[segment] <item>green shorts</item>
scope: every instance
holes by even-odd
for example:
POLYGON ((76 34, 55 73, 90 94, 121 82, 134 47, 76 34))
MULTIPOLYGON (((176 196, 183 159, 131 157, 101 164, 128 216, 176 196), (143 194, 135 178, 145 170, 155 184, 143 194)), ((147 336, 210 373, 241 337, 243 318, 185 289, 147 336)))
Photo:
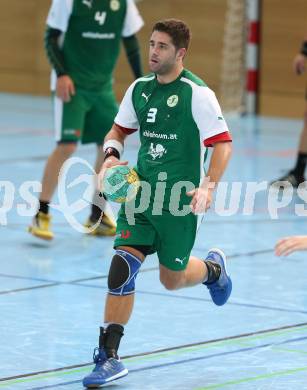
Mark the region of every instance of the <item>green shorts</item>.
POLYGON ((135 214, 135 225, 129 225, 125 212, 125 204, 123 204, 118 215, 116 237, 114 244, 114 248, 121 246, 126 246, 141 245, 150 246, 149 254, 157 252, 158 257, 160 264, 171 270, 178 271, 185 270, 195 241, 197 228, 197 216, 191 213, 185 216, 174 216, 169 212, 164 210, 161 216, 152 215, 150 209, 143 213, 135 214))
POLYGON ((105 136, 111 128, 116 114, 117 114, 118 108, 113 90, 111 80, 101 91, 97 92, 87 91, 76 87, 76 94, 72 97, 70 102, 66 103, 54 95, 54 112, 56 139, 57 142, 76 142, 80 141, 84 144, 89 143, 93 143, 102 144, 105 136))

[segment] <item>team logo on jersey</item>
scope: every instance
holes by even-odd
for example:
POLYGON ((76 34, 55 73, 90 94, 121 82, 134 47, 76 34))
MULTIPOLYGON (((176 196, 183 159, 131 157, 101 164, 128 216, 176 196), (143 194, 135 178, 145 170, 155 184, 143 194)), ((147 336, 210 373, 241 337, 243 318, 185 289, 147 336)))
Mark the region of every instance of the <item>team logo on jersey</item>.
POLYGON ((82 3, 83 4, 87 6, 87 7, 91 9, 92 7, 93 0, 83 0, 82 3))
POLYGON ((170 107, 175 107, 178 103, 179 99, 178 95, 173 95, 169 97, 167 101, 167 105, 170 107))
POLYGON ((154 160, 158 159, 156 158, 161 158, 163 155, 167 153, 167 150, 162 146, 164 145, 159 144, 155 145, 155 147, 153 143, 151 143, 148 153, 153 159, 154 160))
POLYGON ((119 0, 111 0, 110 3, 110 7, 112 11, 118 11, 120 7, 120 3, 119 0))

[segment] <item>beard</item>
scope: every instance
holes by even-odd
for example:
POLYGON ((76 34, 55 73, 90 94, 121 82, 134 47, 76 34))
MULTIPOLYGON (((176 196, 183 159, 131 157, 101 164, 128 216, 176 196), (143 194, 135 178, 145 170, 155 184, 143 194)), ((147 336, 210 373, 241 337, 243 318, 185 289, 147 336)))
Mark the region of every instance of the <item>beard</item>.
POLYGON ((158 63, 154 63, 150 62, 149 65, 149 67, 150 71, 158 75, 162 75, 160 76, 167 74, 173 69, 174 65, 174 63, 172 62, 162 63, 164 64, 158 63))

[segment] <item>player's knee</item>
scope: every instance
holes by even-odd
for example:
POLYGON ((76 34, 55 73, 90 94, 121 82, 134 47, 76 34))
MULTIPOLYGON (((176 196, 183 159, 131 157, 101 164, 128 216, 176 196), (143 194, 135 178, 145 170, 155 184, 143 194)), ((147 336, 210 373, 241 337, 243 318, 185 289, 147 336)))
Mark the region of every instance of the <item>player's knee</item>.
POLYGON ((64 155, 68 158, 69 157, 76 151, 77 147, 77 143, 73 142, 69 143, 59 143, 58 146, 58 150, 64 155))
POLYGON ((135 256, 128 252, 124 250, 117 250, 112 260, 109 272, 108 279, 108 287, 110 295, 120 295, 118 296, 133 294, 135 290, 135 280, 139 271, 141 264, 141 260, 135 256))

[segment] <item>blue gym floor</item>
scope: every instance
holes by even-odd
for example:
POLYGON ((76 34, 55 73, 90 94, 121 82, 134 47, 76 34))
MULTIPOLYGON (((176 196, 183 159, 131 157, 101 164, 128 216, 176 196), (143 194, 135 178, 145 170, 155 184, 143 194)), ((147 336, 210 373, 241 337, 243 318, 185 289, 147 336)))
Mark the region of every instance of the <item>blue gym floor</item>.
MULTIPOLYGON (((219 247, 226 252, 233 281, 233 293, 229 302, 222 308, 213 304, 205 287, 199 286, 173 292, 166 291, 159 283, 157 258, 153 255, 147 259, 137 279, 136 301, 131 321, 126 327, 120 350, 123 360, 130 372, 127 377, 106 387, 112 389, 146 390, 263 389, 307 389, 307 300, 306 253, 296 253, 286 258, 276 258, 273 249, 277 239, 286 235, 307 234, 306 218, 295 214, 295 204, 304 205, 304 201, 295 195, 290 203, 278 211, 278 219, 272 219, 268 212, 269 192, 263 191, 256 196, 254 211, 251 215, 243 215, 244 190, 238 212, 228 216, 218 207, 213 207, 207 214, 199 231, 193 254, 205 257, 209 247, 219 247)), ((102 321, 106 280, 112 252, 112 238, 98 238, 87 236, 73 229, 59 210, 52 211, 55 239, 50 244, 34 238, 25 232, 35 208, 26 203, 22 185, 25 181, 40 181, 46 159, 54 145, 50 99, 0 94, 0 176, 1 180, 0 221, 1 268, 0 273, 0 326, 1 342, 0 365, 0 389, 82 389, 81 379, 92 369, 91 357, 98 340, 98 328, 102 321)), ((293 165, 302 121, 273 118, 229 117, 228 122, 234 138, 233 159, 223 180, 263 182, 276 178, 293 165)), ((80 210, 75 216, 76 222, 82 224, 89 214, 88 199, 85 195, 88 185, 85 181, 67 188, 70 203, 82 200, 80 210)), ((86 179, 91 172, 84 164, 73 166, 68 184, 80 175, 86 179)), ((76 155, 93 163, 95 156, 95 146, 82 146, 76 155)), ((137 141, 133 136, 128 142, 125 155, 134 164, 137 141)), ((56 195, 53 204, 59 204, 56 195)))

